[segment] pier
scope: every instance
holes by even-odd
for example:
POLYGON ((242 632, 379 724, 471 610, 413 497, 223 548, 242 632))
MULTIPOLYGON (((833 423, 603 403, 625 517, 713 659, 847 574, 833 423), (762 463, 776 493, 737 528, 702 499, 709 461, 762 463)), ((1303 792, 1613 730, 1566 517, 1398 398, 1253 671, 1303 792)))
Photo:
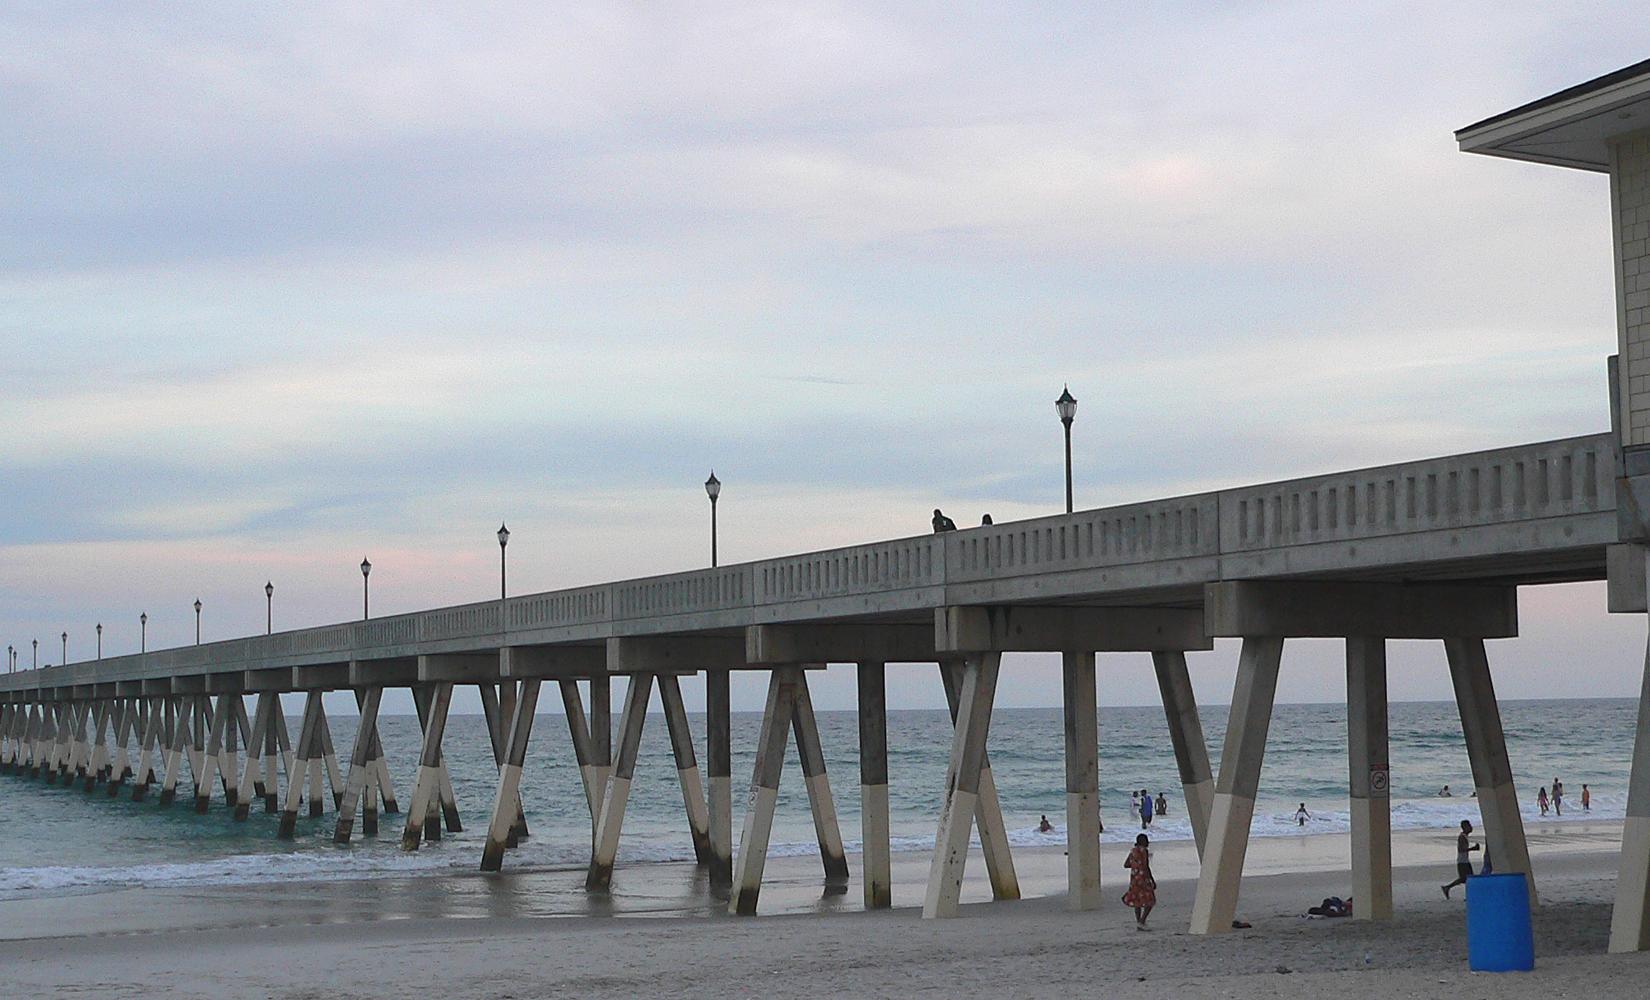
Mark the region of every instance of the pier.
MULTIPOLYGON (((344 846, 396 816, 404 851, 475 822, 488 831, 477 867, 496 873, 534 826, 520 796, 532 738, 572 741, 591 824, 587 892, 610 892, 650 698, 659 692, 695 856, 735 915, 758 914, 770 831, 786 753, 794 739, 817 837, 824 891, 842 891, 852 878, 809 690, 809 673, 834 662, 857 667, 864 906, 885 909, 891 901, 885 678, 889 670, 934 670, 944 685, 955 729, 922 911, 927 919, 956 917, 974 835, 996 901, 1021 895, 989 755, 992 709, 1012 652, 1060 653, 1062 660, 1070 908, 1094 910, 1104 897, 1099 836, 1100 734, 1095 710, 1116 653, 1150 654, 1201 863, 1189 929, 1198 936, 1227 932, 1239 915, 1242 875, 1278 678, 1294 638, 1333 638, 1345 641, 1352 885, 1356 920, 1393 919, 1389 773, 1386 642, 1432 640, 1455 691, 1486 844, 1498 872, 1527 874, 1532 904, 1539 900, 1501 723, 1488 640, 1517 637, 1519 588, 1605 579, 1611 611, 1644 614, 1650 547, 1650 63, 1642 63, 1464 128, 1456 137, 1464 150, 1609 174, 1618 299, 1618 351, 1599 372, 1610 388, 1612 427, 1606 432, 721 566, 21 671, 0 677, 0 768, 11 776, 178 809, 279 812, 278 836, 293 837, 300 816, 336 815, 333 840, 344 846), (489 816, 460 816, 442 741, 455 687, 479 689, 498 781, 489 816), (1242 641, 1218 771, 1212 767, 1184 658, 1223 637, 1242 641), (742 816, 735 814, 728 695, 732 671, 761 671, 769 685, 742 816), (418 760, 388 760, 375 727, 385 689, 411 690, 423 736, 418 760), (703 673, 707 692, 706 755, 697 760, 679 681, 703 673), (353 746, 335 746, 322 694, 352 691, 360 715, 353 746), (553 684, 567 715, 567 735, 533 732, 544 684, 553 684), (280 698, 302 695, 302 722, 290 732, 280 698), (609 713, 614 683, 624 688, 617 727, 609 713)), ((1650 949, 1650 671, 1646 674, 1610 945, 1614 952, 1650 949)))
POLYGON ((588 891, 605 892, 621 855, 624 817, 649 698, 659 688, 696 855, 735 913, 755 914, 784 753, 794 736, 817 832, 825 886, 839 890, 850 877, 808 689, 809 670, 846 662, 858 668, 864 886, 867 907, 890 904, 884 680, 888 668, 937 670, 952 706, 956 734, 923 914, 956 915, 971 833, 977 829, 994 898, 1020 895, 987 750, 992 706, 1005 652, 1054 652, 1063 655, 1071 907, 1093 909, 1101 900, 1096 692, 1106 679, 1099 653, 1150 653, 1203 863, 1192 930, 1215 934, 1233 921, 1276 681, 1290 637, 1347 639, 1354 890, 1360 919, 1390 917, 1391 848, 1386 796, 1385 640, 1438 639, 1456 689, 1490 849, 1501 871, 1529 871, 1484 640, 1516 636, 1518 587, 1606 577, 1617 545, 1617 448, 1606 433, 665 575, 42 668, 0 677, 0 765, 18 775, 81 786, 174 806, 182 788, 194 810, 281 811, 280 836, 291 836, 299 815, 336 811, 336 843, 375 833, 382 816, 400 814, 404 850, 475 821, 488 825, 480 869, 497 872, 531 824, 518 795, 543 683, 560 691, 592 821, 588 891), (479 688, 499 777, 490 817, 459 817, 443 752, 443 733, 455 685, 479 688), (1186 651, 1209 649, 1217 636, 1242 639, 1240 666, 1219 774, 1213 774, 1185 664, 1186 651), (736 855, 729 766, 728 673, 736 670, 766 671, 770 682, 736 855), (386 761, 375 733, 376 713, 386 687, 412 691, 424 736, 418 761, 386 761), (678 679, 704 673, 709 691, 706 774, 695 757, 678 679), (353 748, 334 747, 321 695, 352 690, 361 715, 353 748), (294 739, 276 699, 301 693, 305 708, 294 739), (626 691, 616 730, 606 708, 615 679, 626 691))

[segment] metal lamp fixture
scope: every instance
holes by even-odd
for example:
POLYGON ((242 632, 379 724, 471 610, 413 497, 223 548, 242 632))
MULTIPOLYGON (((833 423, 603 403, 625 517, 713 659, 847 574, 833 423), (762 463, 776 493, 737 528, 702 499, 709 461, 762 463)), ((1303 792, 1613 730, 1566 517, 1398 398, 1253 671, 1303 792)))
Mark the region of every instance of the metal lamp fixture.
POLYGON ((1075 416, 1078 400, 1069 393, 1069 386, 1065 386, 1055 404, 1064 429, 1065 447, 1066 511, 1069 515, 1073 510, 1072 466, 1071 449, 1071 427, 1075 416))
POLYGON ((264 590, 266 597, 266 634, 272 633, 272 597, 274 589, 272 582, 267 582, 264 590))
POLYGON ((360 569, 363 577, 363 620, 370 618, 369 609, 369 588, 368 581, 372 565, 368 559, 364 557, 360 565, 360 569))
POLYGON ((202 601, 197 598, 193 605, 195 613, 195 620, 196 628, 195 643, 199 645, 201 641, 201 632, 200 625, 201 619, 202 601))
POLYGON ((501 600, 506 599, 506 569, 505 554, 510 532, 503 522, 497 532, 497 538, 500 546, 501 554, 501 600))
POLYGON ((713 569, 718 565, 717 546, 717 503, 722 485, 712 469, 710 476, 705 482, 704 486, 711 505, 711 560, 713 569))

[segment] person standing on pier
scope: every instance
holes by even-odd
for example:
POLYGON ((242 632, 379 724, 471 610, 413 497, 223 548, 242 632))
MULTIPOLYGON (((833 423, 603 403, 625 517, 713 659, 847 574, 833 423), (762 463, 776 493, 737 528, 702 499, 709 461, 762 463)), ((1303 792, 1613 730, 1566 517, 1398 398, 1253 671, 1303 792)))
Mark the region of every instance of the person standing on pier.
POLYGON ((944 515, 940 509, 936 508, 933 513, 932 521, 933 531, 937 533, 956 530, 955 522, 950 518, 944 515))
POLYGON ((1155 904, 1155 882, 1150 865, 1149 839, 1143 832, 1137 836, 1134 846, 1124 864, 1131 872, 1129 886, 1122 898, 1122 902, 1133 909, 1138 930, 1147 930, 1147 919, 1155 904))
POLYGON ((1480 850, 1480 845, 1470 842, 1469 836, 1473 830, 1471 822, 1463 819, 1460 824, 1461 830, 1457 840, 1457 867, 1458 877, 1450 883, 1441 886, 1444 895, 1448 900, 1452 888, 1465 884, 1467 879, 1473 875, 1469 853, 1480 850))

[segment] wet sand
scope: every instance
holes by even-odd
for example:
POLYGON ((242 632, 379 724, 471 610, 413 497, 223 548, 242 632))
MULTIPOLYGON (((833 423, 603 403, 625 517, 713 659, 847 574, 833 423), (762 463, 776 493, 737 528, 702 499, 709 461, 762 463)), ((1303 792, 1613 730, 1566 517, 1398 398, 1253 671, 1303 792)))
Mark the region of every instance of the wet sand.
POLYGON ((857 880, 845 895, 823 896, 815 858, 772 858, 762 896, 762 918, 728 918, 693 864, 620 865, 611 896, 591 898, 575 870, 103 892, 0 902, 0 953, 6 996, 56 996, 93 991, 103 996, 381 996, 427 992, 448 998, 558 995, 646 997, 698 993, 739 996, 1066 996, 1074 989, 1127 990, 1130 997, 1321 996, 1328 992, 1391 997, 1630 995, 1650 976, 1650 956, 1604 956, 1620 824, 1600 823, 1530 831, 1543 907, 1536 917, 1538 968, 1535 974, 1477 978, 1466 971, 1464 910, 1437 890, 1454 868, 1450 831, 1406 831, 1395 836, 1397 922, 1382 927, 1346 920, 1305 920, 1301 914, 1325 895, 1347 895, 1345 834, 1254 840, 1240 910, 1254 929, 1205 939, 1186 935, 1196 863, 1189 844, 1165 843, 1156 852, 1160 904, 1150 933, 1138 933, 1122 904, 1121 850, 1104 854, 1107 905, 1097 912, 1069 913, 1063 898, 1065 857, 1056 849, 1020 850, 1015 856, 1026 900, 992 905, 978 858, 971 865, 962 918, 946 922, 922 922, 918 912, 927 860, 921 853, 895 856, 895 910, 863 913, 857 880))

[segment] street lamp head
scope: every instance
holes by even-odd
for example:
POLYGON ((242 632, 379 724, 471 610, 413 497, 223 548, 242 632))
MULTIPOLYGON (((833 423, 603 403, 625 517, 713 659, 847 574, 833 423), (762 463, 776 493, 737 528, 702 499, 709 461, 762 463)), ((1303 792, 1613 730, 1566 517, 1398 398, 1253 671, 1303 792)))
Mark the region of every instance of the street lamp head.
POLYGON ((709 478, 705 482, 705 489, 709 498, 712 503, 716 502, 719 496, 721 488, 721 483, 712 471, 709 478))
POLYGON ((360 568, 364 578, 368 576, 373 565, 364 557, 360 565, 360 568))
POLYGON ((65 630, 61 635, 61 637, 65 642, 67 638, 67 634, 65 630))
POLYGON ((1078 400, 1070 394, 1069 387, 1065 387, 1061 395, 1055 402, 1060 419, 1063 423, 1068 425, 1074 420, 1078 400))
POLYGON ((96 626, 96 631, 98 635, 101 635, 103 628, 100 622, 96 626))
POLYGON ((502 549, 506 546, 510 536, 510 532, 502 522, 497 534, 498 541, 502 549))
POLYGON ((197 614, 202 610, 203 605, 201 600, 197 598, 193 606, 197 614))
POLYGON ((266 594, 266 598, 272 598, 274 588, 273 587, 272 582, 266 582, 266 585, 264 589, 266 594))
POLYGON ((147 616, 146 612, 140 614, 140 624, 146 626, 148 616, 147 616))

